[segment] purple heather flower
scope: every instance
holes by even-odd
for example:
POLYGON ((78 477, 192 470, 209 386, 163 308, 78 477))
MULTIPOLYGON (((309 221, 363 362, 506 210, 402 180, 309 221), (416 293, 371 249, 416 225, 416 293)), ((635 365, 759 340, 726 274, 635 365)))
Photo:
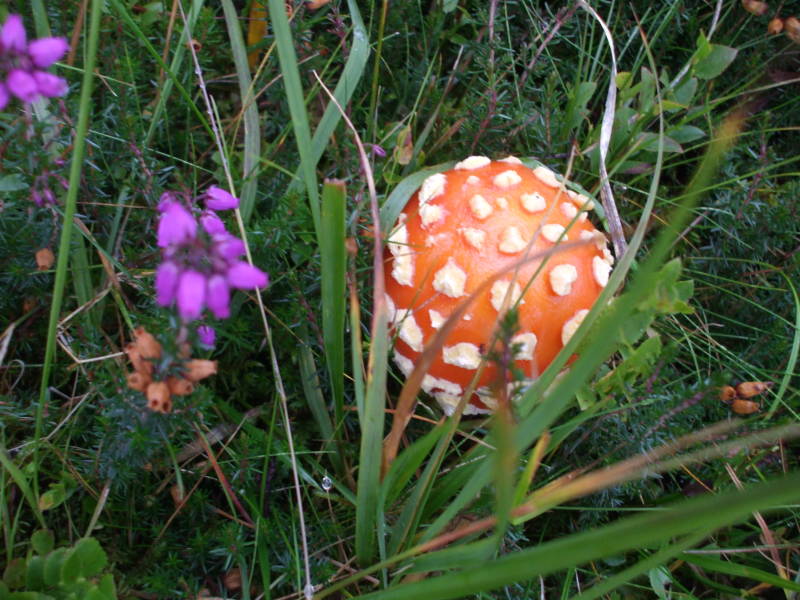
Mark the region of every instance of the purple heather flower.
POLYGON ((216 274, 208 278, 206 294, 206 300, 209 310, 213 313, 216 318, 223 319, 230 316, 230 290, 228 282, 224 276, 216 274))
POLYGON ((10 14, 0 30, 0 48, 9 51, 13 51, 21 53, 25 52, 27 43, 26 34, 21 16, 14 14, 10 14))
POLYGON ((175 298, 180 274, 180 269, 173 261, 165 261, 157 268, 155 281, 156 295, 157 303, 162 306, 167 306, 171 305, 175 298))
POLYGON ((46 68, 50 66, 55 62, 61 59, 69 48, 69 44, 65 38, 57 37, 50 37, 33 40, 28 46, 27 51, 34 65, 40 68, 46 68))
POLYGON ((189 321, 199 318, 202 312, 205 301, 206 289, 206 278, 200 273, 193 270, 187 270, 182 273, 179 280, 177 292, 177 302, 178 312, 184 320, 189 321))
POLYGON ((200 219, 201 224, 206 232, 210 235, 222 234, 226 234, 227 231, 223 222, 215 212, 210 210, 206 210, 201 214, 200 219))
POLYGON ((216 332, 214 328, 208 325, 202 325, 197 328, 197 333, 199 340, 200 344, 208 348, 213 348, 215 344, 216 336, 216 332))
POLYGON ((159 221, 157 237, 158 235, 157 246, 164 248, 173 244, 178 244, 195 238, 197 231, 197 223, 194 217, 187 209, 177 202, 173 201, 168 203, 163 202, 158 206, 163 213, 159 221), (162 211, 161 205, 165 205, 162 211))
POLYGON ((10 97, 8 90, 4 83, 0 82, 0 111, 9 103, 10 97))
POLYGON ((36 81, 30 73, 21 69, 14 69, 7 75, 6 84, 10 92, 24 102, 30 102, 36 99, 39 93, 36 81))
POLYGON ((239 200, 228 192, 216 186, 211 186, 206 192, 206 207, 213 210, 225 210, 234 209, 239 206, 239 200))
POLYGON ((231 235, 228 235, 217 244, 217 252, 223 257, 228 260, 234 260, 247 252, 243 241, 231 235))
POLYGON ((245 262, 240 261, 235 263, 228 269, 227 274, 228 282, 232 287, 245 290, 265 287, 269 280, 267 274, 256 267, 245 262))
POLYGON ((34 71, 33 76, 40 94, 46 97, 55 97, 65 95, 68 90, 68 86, 66 80, 48 72, 42 71, 34 71))

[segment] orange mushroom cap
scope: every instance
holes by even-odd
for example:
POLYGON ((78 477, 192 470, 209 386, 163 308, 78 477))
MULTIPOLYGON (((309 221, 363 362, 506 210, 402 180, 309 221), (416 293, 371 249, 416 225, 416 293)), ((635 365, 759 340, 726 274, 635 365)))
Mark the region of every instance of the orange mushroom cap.
MULTIPOLYGON (((553 253, 549 258, 532 260, 498 278, 485 293, 479 295, 447 336, 441 351, 433 361, 422 383, 423 390, 434 396, 449 415, 474 376, 492 342, 498 318, 509 305, 517 307, 520 329, 510 341, 517 350, 515 365, 529 378, 537 378, 569 340, 608 281, 613 261, 606 239, 586 217, 594 202, 587 197, 568 189, 553 172, 542 165, 532 170, 512 156, 497 162, 482 156, 470 156, 446 172, 430 175, 408 202, 388 240, 385 284, 388 307, 396 335, 394 361, 406 377, 410 374, 423 349, 454 310, 488 278, 527 257, 545 252, 564 242, 587 241, 581 245, 553 253)), ((495 404, 490 387, 498 381, 498 366, 487 361, 465 414, 488 412, 495 404)))

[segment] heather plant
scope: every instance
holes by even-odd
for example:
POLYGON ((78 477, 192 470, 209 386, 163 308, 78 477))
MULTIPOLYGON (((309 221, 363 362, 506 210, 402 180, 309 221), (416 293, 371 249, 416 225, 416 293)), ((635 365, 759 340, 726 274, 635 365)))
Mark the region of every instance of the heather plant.
MULTIPOLYGON (((796 3, 589 1, 554 3, 455 0, 427 3, 338 0, 286 3, 281 0, 47 3, 33 0, 0 12, 0 339, 0 597, 270 598, 728 598, 798 594, 797 558, 799 317, 796 194, 796 3), (391 227, 422 182, 473 154, 499 159, 510 154, 563 175, 596 201, 590 219, 614 241, 616 263, 602 295, 547 370, 515 392, 496 414, 467 419, 458 407, 449 418, 420 390, 429 358, 442 351, 440 339, 430 338, 410 374, 391 367, 397 328, 381 290, 391 227)), ((506 359, 518 326, 512 310, 500 322, 479 323, 502 342, 482 357, 501 366, 498 390, 519 375, 506 359)))

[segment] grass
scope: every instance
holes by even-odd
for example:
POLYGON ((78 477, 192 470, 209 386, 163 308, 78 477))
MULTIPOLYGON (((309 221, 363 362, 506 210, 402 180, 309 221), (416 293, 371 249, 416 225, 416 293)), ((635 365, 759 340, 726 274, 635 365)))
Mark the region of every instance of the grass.
MULTIPOLYGON (((797 182, 798 46, 786 35, 766 35, 769 18, 800 13, 800 4, 788 0, 759 18, 737 2, 517 2, 332 0, 319 8, 273 0, 153 3, 87 0, 83 5, 11 2, 32 35, 63 35, 72 41, 71 53, 56 70, 70 81, 70 94, 25 111, 14 102, 0 114, 0 265, 0 525, 3 583, 13 590, 34 589, 36 565, 82 559, 93 593, 126 598, 339 598, 673 598, 798 597, 798 363, 800 324, 797 182), (596 309, 547 371, 506 411, 487 419, 447 417, 419 389, 426 357, 406 383, 389 360, 392 338, 382 291, 383 241, 406 202, 427 176, 475 153, 548 165, 603 202, 593 219, 627 246, 596 309), (219 370, 165 416, 147 411, 143 394, 127 388, 124 349, 137 325, 156 333, 167 352, 178 352, 179 323, 174 312, 155 304, 157 203, 168 189, 200 192, 215 183, 242 198, 233 229, 247 242, 247 259, 271 275, 267 290, 235 293, 229 320, 207 320, 218 330, 216 347, 192 355, 217 360, 219 370), (720 387, 744 381, 771 382, 751 415, 737 415, 718 398, 720 387), (36 208, 30 192, 48 188, 60 198, 55 207, 36 208), (33 253, 44 246, 56 252, 56 264, 37 271, 33 253), (562 377, 555 377, 577 349, 579 357, 562 377)), ((46 593, 59 598, 74 581, 53 575, 46 593)), ((432 357, 444 333, 425 350, 432 357)))

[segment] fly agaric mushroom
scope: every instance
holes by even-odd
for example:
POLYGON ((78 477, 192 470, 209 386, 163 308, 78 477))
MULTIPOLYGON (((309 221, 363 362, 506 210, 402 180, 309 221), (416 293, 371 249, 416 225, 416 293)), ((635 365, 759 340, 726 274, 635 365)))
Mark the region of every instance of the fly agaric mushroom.
MULTIPOLYGON (((451 415, 489 350, 498 317, 509 307, 517 307, 519 330, 511 340, 516 366, 529 378, 536 378, 570 339, 607 283, 613 262, 605 236, 586 218, 593 207, 592 199, 566 188, 561 179, 543 165, 532 170, 512 156, 496 162, 482 156, 472 156, 456 164, 452 170, 429 176, 409 201, 389 237, 387 246, 386 301, 397 338, 393 359, 407 378, 424 348, 458 305, 488 278, 529 256, 537 255, 565 242, 587 242, 552 254, 549 258, 532 260, 498 278, 485 293, 478 296, 448 335, 422 382, 423 391, 434 396, 446 413, 451 415)), ((498 379, 498 367, 487 361, 464 414, 486 413, 497 405, 490 388, 498 379)))

